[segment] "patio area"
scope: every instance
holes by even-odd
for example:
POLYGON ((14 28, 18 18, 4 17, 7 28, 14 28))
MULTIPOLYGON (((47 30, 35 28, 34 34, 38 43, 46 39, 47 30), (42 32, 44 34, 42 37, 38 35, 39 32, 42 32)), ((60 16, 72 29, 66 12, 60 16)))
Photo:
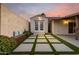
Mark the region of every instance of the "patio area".
POLYGON ((15 48, 12 54, 79 54, 79 51, 78 50, 79 50, 79 47, 76 46, 74 46, 74 44, 71 44, 72 43, 65 40, 62 42, 63 39, 60 40, 60 39, 56 38, 55 36, 48 34, 47 35, 32 35, 29 37, 15 49, 15 48), (70 44, 68 45, 68 44, 70 44), (73 48, 73 47, 75 47, 73 48), (67 43, 67 44, 66 44, 67 43), (72 46, 72 47, 71 46, 72 46), (74 49, 75 48, 75 49, 74 49), (77 50, 76 50, 77 49, 77 50))
POLYGON ((70 36, 66 35, 55 35, 57 36, 70 43, 78 47, 79 47, 79 40, 76 40, 76 37, 73 35, 68 35, 70 36))

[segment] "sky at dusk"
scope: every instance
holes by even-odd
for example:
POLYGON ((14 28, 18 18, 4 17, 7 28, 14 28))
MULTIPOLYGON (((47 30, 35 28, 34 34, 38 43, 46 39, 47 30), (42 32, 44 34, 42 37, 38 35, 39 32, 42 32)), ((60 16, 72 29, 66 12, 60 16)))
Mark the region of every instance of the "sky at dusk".
POLYGON ((8 4, 4 4, 5 6, 17 14, 25 18, 28 18, 38 14, 45 13, 47 17, 59 17, 60 16, 61 17, 71 14, 79 12, 79 3, 73 3, 75 4, 71 3, 62 3, 64 4, 58 3, 60 4, 54 3, 8 3, 10 4, 6 3, 8 4))

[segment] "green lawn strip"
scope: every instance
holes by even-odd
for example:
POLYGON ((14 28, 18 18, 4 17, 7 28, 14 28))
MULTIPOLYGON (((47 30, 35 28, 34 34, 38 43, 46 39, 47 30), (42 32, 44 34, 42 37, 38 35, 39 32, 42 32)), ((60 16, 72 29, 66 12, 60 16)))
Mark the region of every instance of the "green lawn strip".
POLYGON ((38 42, 35 44, 47 44, 49 42, 38 42))
POLYGON ((49 42, 52 44, 63 44, 60 42, 49 42))
POLYGON ((50 46, 53 51, 54 54, 59 54, 57 52, 48 39, 45 35, 44 35, 50 46))
MULTIPOLYGON (((64 44, 73 50, 75 51, 73 52, 71 53, 78 54, 79 54, 79 48, 72 44, 60 38, 55 35, 52 34, 52 36, 53 36, 64 44)), ((64 51, 63 53, 65 53, 64 51)))
POLYGON ((21 44, 33 44, 35 42, 24 42, 21 44))
MULTIPOLYGON (((12 55, 18 55, 27 54, 31 54, 31 52, 26 51, 22 52, 24 51, 20 52, 13 52, 12 55)), ((11 55, 11 54, 10 53, 10 55, 11 55)))
POLYGON ((21 44, 34 44, 36 42, 24 42, 21 44))
POLYGON ((0 52, 0 55, 8 55, 10 53, 6 52, 0 52))
MULTIPOLYGON (((48 42, 37 42, 37 44, 47 44, 48 42)), ((52 44, 63 44, 60 42, 50 42, 52 44)), ((29 43, 31 43, 30 41, 29 43)))
MULTIPOLYGON (((27 38, 31 36, 32 35, 29 36, 19 44, 13 49, 11 53, 8 54, 12 55, 10 54, 16 54, 16 52, 13 52, 16 48, 22 44, 23 44, 23 43, 27 38)), ((18 51, 17 53, 19 53, 18 51)))
POLYGON ((36 52, 33 54, 40 55, 50 55, 51 53, 51 55, 55 53, 53 52, 45 51, 47 52, 39 51, 41 52, 36 52))
POLYGON ((34 43, 31 51, 31 54, 34 54, 36 45, 37 40, 38 36, 39 35, 37 35, 34 43))
POLYGON ((37 38, 40 39, 46 39, 44 38, 37 38))
POLYGON ((58 52, 60 55, 63 54, 61 55, 66 54, 64 55, 68 54, 66 55, 71 54, 69 55, 79 54, 79 53, 74 52, 64 51, 62 52, 58 52))
MULTIPOLYGON (((46 55, 55 54, 53 52, 47 51, 38 51, 40 52, 35 51, 34 54, 37 55, 46 55)), ((48 44, 48 42, 36 42, 36 44, 48 44)), ((42 39, 41 37, 40 39, 42 39)), ((45 37, 44 39, 46 39, 45 37)))
POLYGON ((27 38, 30 39, 36 39, 34 38, 27 38))

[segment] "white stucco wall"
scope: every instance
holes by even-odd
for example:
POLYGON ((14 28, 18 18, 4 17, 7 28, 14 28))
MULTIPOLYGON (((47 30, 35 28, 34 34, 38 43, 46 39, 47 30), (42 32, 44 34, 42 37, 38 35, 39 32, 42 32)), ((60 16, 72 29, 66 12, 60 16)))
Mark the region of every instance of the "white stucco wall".
POLYGON ((34 33, 34 25, 35 25, 33 20, 31 19, 30 23, 31 27, 30 25, 31 29, 31 32, 34 33))
POLYGON ((76 24, 76 28, 79 28, 79 17, 75 16, 76 24))
MULTIPOLYGON (((55 34, 68 34, 68 25, 65 25, 61 22, 63 21, 54 21, 54 28, 52 28, 52 30, 54 33, 55 34), (54 29, 54 30, 53 31, 53 29, 54 29)), ((53 27, 53 24, 52 25, 53 27)))
POLYGON ((55 31, 54 27, 55 25, 54 24, 54 20, 50 21, 52 22, 51 25, 52 29, 51 27, 51 30, 54 35, 55 33, 54 29, 55 31))
POLYGON ((49 19, 45 18, 45 24, 44 22, 45 27, 44 30, 45 28, 45 33, 48 33, 48 20, 49 19))
POLYGON ((0 36, 1 34, 1 3, 0 5, 0 36))
POLYGON ((1 6, 1 35, 5 35, 10 37, 13 36, 13 32, 18 32, 19 30, 20 34, 24 31, 25 28, 28 32, 28 26, 29 28, 28 24, 29 26, 28 21, 25 21, 27 20, 19 16, 12 12, 8 9, 2 5, 1 6))
MULTIPOLYGON (((68 30, 68 24, 64 24, 63 21, 63 20, 53 20, 52 23, 52 33, 54 34, 58 34, 69 35, 68 30)), ((72 22, 72 20, 69 21, 72 22)))

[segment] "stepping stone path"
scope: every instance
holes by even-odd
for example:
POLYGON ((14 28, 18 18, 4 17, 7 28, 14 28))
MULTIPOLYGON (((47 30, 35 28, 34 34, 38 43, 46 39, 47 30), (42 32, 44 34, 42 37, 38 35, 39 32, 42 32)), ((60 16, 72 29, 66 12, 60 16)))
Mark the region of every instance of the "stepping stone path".
POLYGON ((72 52, 74 51, 67 46, 63 44, 53 44, 51 45, 55 47, 54 48, 57 50, 55 51, 64 52, 72 52))
POLYGON ((35 52, 52 52, 52 50, 50 46, 48 45, 50 44, 37 44, 35 50, 35 52))
POLYGON ((47 39, 51 42, 57 42, 62 43, 60 41, 54 38, 55 39, 47 39))
POLYGON ((33 39, 29 38, 31 39, 27 39, 23 42, 35 42, 35 41, 34 37, 33 39))
POLYGON ((27 52, 30 52, 30 54, 36 54, 37 52, 37 54, 41 53, 42 54, 46 52, 46 53, 50 54, 51 51, 51 54, 54 54, 54 52, 74 52, 74 50, 69 47, 57 39, 51 35, 50 34, 48 35, 32 35, 29 37, 21 44, 15 49, 14 49, 13 53, 16 54, 16 52, 19 53, 19 52, 23 52, 27 54, 27 52))
POLYGON ((22 44, 16 48, 13 52, 26 52, 31 51, 33 44, 22 44))
POLYGON ((47 42, 47 40, 45 39, 39 39, 38 37, 37 42, 37 43, 40 42, 47 42))

